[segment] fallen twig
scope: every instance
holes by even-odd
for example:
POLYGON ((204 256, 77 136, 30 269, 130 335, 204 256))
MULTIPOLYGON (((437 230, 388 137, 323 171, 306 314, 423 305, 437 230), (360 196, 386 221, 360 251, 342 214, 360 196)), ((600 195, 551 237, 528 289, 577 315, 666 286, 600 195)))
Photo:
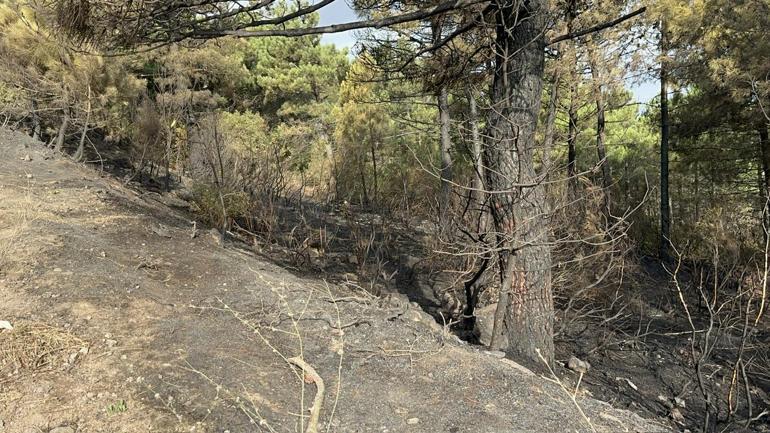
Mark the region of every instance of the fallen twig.
POLYGON ((306 376, 313 381, 316 386, 317 390, 310 413, 311 413, 305 433, 318 433, 318 423, 320 415, 320 411, 323 404, 325 390, 325 386, 323 381, 314 368, 299 357, 294 357, 286 359, 288 362, 301 368, 306 376))

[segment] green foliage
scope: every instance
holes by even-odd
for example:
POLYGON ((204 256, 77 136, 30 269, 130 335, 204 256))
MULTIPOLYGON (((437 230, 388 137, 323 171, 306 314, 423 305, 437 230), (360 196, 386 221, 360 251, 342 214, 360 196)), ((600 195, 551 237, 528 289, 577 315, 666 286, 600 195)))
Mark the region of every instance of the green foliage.
POLYGON ((431 173, 438 164, 438 130, 436 125, 437 111, 429 97, 421 96, 406 97, 402 95, 420 95, 419 88, 421 84, 407 81, 386 84, 381 81, 376 68, 372 68, 372 59, 367 58, 355 62, 340 90, 339 103, 333 114, 337 122, 334 132, 336 193, 338 198, 360 203, 411 212, 420 209, 428 212, 433 201, 424 198, 435 196, 440 183, 431 173))
MULTIPOLYGON (((7 0, 0 5, 0 116, 30 130, 36 120, 42 125, 44 140, 52 139, 66 116, 69 120, 68 137, 75 137, 86 125, 109 143, 130 141, 135 165, 153 168, 168 166, 171 172, 193 176, 202 215, 214 224, 255 213, 262 198, 300 194, 376 205, 382 208, 428 211, 438 191, 438 130, 434 86, 446 79, 451 90, 453 171, 457 184, 469 184, 474 173, 467 130, 463 83, 482 84, 490 72, 476 61, 452 62, 477 51, 473 32, 460 36, 439 51, 426 53, 402 71, 395 72, 420 44, 413 36, 430 38, 431 27, 408 23, 387 43, 373 44, 351 64, 347 51, 322 44, 319 36, 221 39, 170 45, 148 52, 122 57, 87 55, 69 50, 29 11, 7 0), (210 162, 217 150, 223 155, 223 173, 213 174, 210 162), (226 218, 221 211, 220 192, 225 198, 226 218)), ((648 200, 632 217, 631 233, 641 245, 653 245, 657 230, 658 120, 655 106, 640 116, 620 78, 644 64, 627 34, 655 36, 660 18, 666 21, 672 48, 659 57, 647 56, 647 67, 661 60, 669 65, 676 83, 672 101, 671 194, 676 241, 706 244, 715 220, 724 220, 720 230, 756 247, 762 198, 758 177, 762 175, 762 162, 758 157, 758 130, 769 123, 761 108, 770 108, 770 39, 761 37, 770 25, 769 1, 668 0, 649 2, 645 21, 629 22, 576 41, 566 41, 554 48, 546 76, 560 87, 551 160, 558 171, 566 162, 567 108, 573 102, 578 108, 578 173, 596 167, 596 114, 590 52, 595 54, 603 78, 600 85, 607 104, 606 148, 613 179, 612 196, 616 213, 623 213, 648 200), (724 216, 729 209, 737 216, 732 221, 724 216)), ((628 3, 580 1, 573 28, 586 28, 620 15, 628 3)), ((272 5, 267 15, 282 16, 306 3, 279 2, 272 5)), ((317 26, 317 13, 281 24, 287 29, 317 26)), ((588 186, 601 184, 598 171, 586 173, 581 181, 588 186)), ((545 120, 548 103, 546 92, 541 119, 545 120)), ((563 14, 564 3, 556 2, 554 11, 563 14)), ((482 134, 485 102, 480 101, 482 134)), ((538 140, 542 143, 544 132, 541 124, 538 140)))
POLYGON ((348 65, 346 53, 328 45, 321 45, 319 37, 305 37, 303 38, 272 38, 254 39, 249 42, 249 50, 246 56, 246 63, 253 78, 255 90, 260 99, 257 101, 261 110, 271 123, 296 119, 304 120, 326 116, 331 107, 335 103, 340 82, 344 79, 348 65))
POLYGON ((74 124, 82 124, 89 118, 89 128, 102 128, 107 136, 117 139, 128 136, 130 132, 131 116, 145 84, 128 70, 128 60, 115 58, 107 60, 99 56, 72 52, 64 46, 58 45, 46 29, 38 26, 31 11, 21 8, 18 13, 5 4, 0 4, 0 83, 7 93, 13 94, 14 105, 10 107, 7 99, 3 110, 17 119, 29 118, 34 112, 52 134, 66 114, 74 124))
MULTIPOLYGON (((255 95, 255 106, 271 125, 281 122, 303 121, 327 118, 336 100, 340 84, 345 78, 349 64, 346 51, 337 49, 331 45, 321 45, 320 36, 313 35, 294 38, 284 38, 278 37, 256 38, 249 40, 244 55, 244 63, 251 75, 252 91, 255 95)), ((293 20, 286 24, 288 28, 311 27, 318 23, 318 14, 311 14, 299 20, 293 20)), ((273 11, 277 16, 287 10, 292 11, 296 9, 296 4, 290 7, 284 2, 279 2, 273 11)))
POLYGON ((282 141, 276 142, 275 137, 276 131, 271 131, 260 114, 248 111, 240 113, 234 113, 222 112, 219 117, 219 124, 225 148, 225 154, 229 156, 235 166, 231 168, 233 175, 238 177, 237 183, 243 188, 248 188, 253 191, 258 199, 270 197, 283 191, 285 187, 282 178, 288 155, 282 141))
POLYGON ((264 157, 268 149, 270 142, 270 132, 266 123, 260 114, 249 111, 243 112, 225 112, 221 113, 221 122, 224 129, 224 133, 229 146, 241 155, 248 156, 255 158, 259 155, 259 157, 264 157))
POLYGON ((770 41, 757 35, 764 34, 770 25, 770 2, 763 0, 740 2, 724 0, 701 0, 694 2, 670 0, 658 3, 655 10, 667 19, 672 48, 664 59, 668 63, 681 90, 673 95, 671 112, 673 157, 671 190, 674 222, 682 228, 673 233, 679 243, 690 243, 693 254, 709 254, 715 242, 724 246, 730 245, 736 254, 746 255, 764 249, 761 214, 767 192, 763 184, 769 176, 763 169, 765 152, 760 147, 759 132, 770 124, 766 108, 770 103, 770 41))
POLYGON ((222 191, 222 195, 220 198, 220 191, 210 184, 206 183, 196 183, 193 188, 193 200, 194 206, 193 210, 208 223, 215 227, 222 227, 228 220, 240 218, 248 216, 251 204, 247 193, 240 191, 222 191))
POLYGON ((120 400, 116 402, 107 406, 106 411, 108 415, 116 415, 127 411, 128 407, 125 400, 120 400))
POLYGON ((390 134, 392 123, 384 105, 374 103, 379 99, 374 84, 363 81, 365 75, 371 73, 362 62, 355 62, 351 68, 349 78, 341 85, 339 105, 335 114, 338 120, 334 133, 334 137, 338 147, 336 154, 338 166, 345 164, 345 171, 337 174, 337 191, 341 198, 358 201, 367 205, 378 200, 381 173, 376 172, 375 167, 386 136, 390 134))

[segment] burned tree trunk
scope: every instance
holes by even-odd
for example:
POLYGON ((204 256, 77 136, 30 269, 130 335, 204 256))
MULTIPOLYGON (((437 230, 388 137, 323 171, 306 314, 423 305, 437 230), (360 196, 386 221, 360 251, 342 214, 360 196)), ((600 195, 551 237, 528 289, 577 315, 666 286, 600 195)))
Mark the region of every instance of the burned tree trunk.
POLYGON ((57 134, 54 148, 57 153, 61 153, 65 142, 66 135, 70 120, 69 109, 65 107, 64 115, 57 134))
MULTIPOLYGON (((445 77, 440 73, 435 95, 438 109, 438 118, 440 129, 440 144, 439 148, 440 158, 440 186, 439 209, 439 219, 442 230, 448 226, 446 222, 450 205, 452 189, 451 185, 452 181, 452 159, 450 153, 451 146, 449 102, 449 89, 445 77)), ((441 17, 436 17, 431 22, 431 27, 432 41, 434 45, 439 44, 442 38, 443 25, 441 17)), ((440 57, 437 66, 440 67, 443 63, 440 57)))
POLYGON ((542 153, 541 166, 542 164, 541 171, 546 178, 548 177, 551 166, 551 153, 555 137, 556 125, 556 120, 558 104, 560 80, 560 77, 557 75, 552 86, 549 99, 548 111, 545 128, 542 153))
POLYGON ((483 161, 483 147, 478 125, 478 110, 475 97, 472 91, 468 90, 466 94, 469 106, 469 120, 472 144, 472 156, 475 169, 472 186, 473 190, 474 204, 478 213, 478 233, 484 233, 487 229, 487 210, 485 205, 486 195, 484 190, 485 168, 483 161))
POLYGON ((91 106, 91 87, 89 83, 88 88, 88 98, 86 116, 85 122, 84 122, 78 147, 74 155, 73 154, 73 159, 78 162, 82 160, 84 156, 85 143, 87 138, 91 116, 92 107, 91 106))
MULTIPOLYGON (((577 148, 576 150, 578 131, 578 108, 579 86, 580 78, 578 68, 578 55, 577 42, 571 41, 570 53, 572 58, 572 65, 570 65, 570 97, 568 111, 568 132, 567 136, 568 154, 567 167, 568 185, 568 200, 572 201, 576 200, 578 187, 577 180, 577 148)), ((577 16, 577 1, 571 0, 568 5, 567 15, 568 19, 567 28, 570 33, 574 31, 574 22, 577 16)))
POLYGON ((370 150, 372 158, 373 172, 373 192, 371 205, 376 208, 378 205, 379 188, 378 183, 379 183, 378 176, 378 170, 376 150, 377 143, 375 141, 371 141, 370 150))
POLYGON ((577 71, 573 72, 571 80, 570 99, 568 113, 568 132, 567 136, 568 154, 567 167, 568 185, 569 199, 572 200, 577 196, 577 173, 576 164, 577 152, 576 147, 578 131, 577 130, 578 117, 577 106, 577 71))
POLYGON ((761 222, 762 226, 762 232, 765 239, 765 243, 767 242, 768 230, 770 226, 770 213, 768 209, 768 204, 770 200, 770 135, 767 124, 758 129, 759 137, 759 181, 760 205, 762 216, 761 222))
POLYGON ((465 291, 466 303, 463 312, 465 328, 470 330, 474 328, 475 322, 475 311, 481 292, 488 283, 487 270, 492 262, 491 255, 487 253, 490 247, 488 237, 488 224, 489 214, 486 202, 486 193, 484 189, 485 171, 482 153, 483 146, 478 124, 478 111, 475 94, 470 86, 465 90, 469 109, 468 116, 469 129, 471 134, 471 154, 475 172, 472 180, 470 202, 473 207, 473 224, 478 235, 478 242, 482 250, 478 257, 468 258, 474 267, 480 257, 481 264, 469 280, 465 282, 465 291))
POLYGON ((35 140, 41 140, 41 133, 42 129, 39 116, 38 115, 38 106, 36 101, 32 99, 31 104, 31 108, 30 113, 32 121, 32 138, 35 140))
POLYGON ((661 53, 660 78, 660 122, 661 130, 660 153, 660 232, 659 255, 662 260, 667 260, 669 256, 670 228, 671 222, 669 196, 669 142, 670 130, 668 106, 668 67, 665 57, 668 51, 667 34, 667 29, 665 20, 661 20, 661 34, 660 47, 661 53))
POLYGON ((442 84, 438 92, 437 97, 440 128, 440 152, 441 164, 440 168, 441 188, 441 194, 439 207, 441 222, 445 222, 450 204, 451 198, 452 166, 452 161, 450 153, 451 145, 450 126, 450 119, 448 97, 448 90, 446 85, 442 84))
POLYGON ((760 194, 765 202, 770 195, 770 133, 767 125, 764 125, 758 129, 759 136, 760 162, 762 172, 761 181, 761 189, 760 194))
POLYGON ((501 268, 504 272, 492 340, 492 347, 498 349, 504 332, 507 336, 508 346, 504 349, 509 356, 531 366, 541 365, 541 356, 550 364, 553 359, 553 306, 551 288, 551 253, 549 245, 544 186, 536 173, 534 163, 535 131, 540 105, 544 65, 546 0, 530 0, 519 2, 496 2, 496 40, 495 65, 488 122, 490 142, 484 149, 484 158, 487 168, 487 186, 490 191, 491 210, 500 246, 504 247, 500 253, 501 268))
POLYGON ((606 118, 605 120, 606 106, 602 83, 603 77, 600 68, 599 60, 597 58, 596 48, 590 43, 588 47, 589 53, 589 59, 592 78, 592 87, 597 113, 596 147, 597 153, 598 163, 601 169, 603 201, 602 211, 609 224, 609 218, 611 214, 611 188, 612 182, 610 165, 607 159, 606 148, 606 118))

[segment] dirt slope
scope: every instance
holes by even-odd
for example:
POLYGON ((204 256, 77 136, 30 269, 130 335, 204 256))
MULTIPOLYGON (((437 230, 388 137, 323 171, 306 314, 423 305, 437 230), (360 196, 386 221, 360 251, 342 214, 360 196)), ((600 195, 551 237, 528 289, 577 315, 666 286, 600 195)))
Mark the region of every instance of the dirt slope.
POLYGON ((119 181, 53 156, 22 134, 0 130, 0 320, 9 320, 17 329, 0 333, 0 433, 55 432, 293 432, 306 430, 316 386, 310 375, 303 375, 285 359, 301 355, 323 379, 326 389, 318 431, 345 432, 642 432, 669 431, 633 414, 578 395, 576 404, 558 384, 528 373, 515 364, 466 345, 444 332, 429 316, 402 298, 374 299, 351 285, 340 286, 297 276, 232 244, 223 249, 204 229, 193 239, 191 223, 180 213, 163 204, 169 199, 124 188, 119 181))

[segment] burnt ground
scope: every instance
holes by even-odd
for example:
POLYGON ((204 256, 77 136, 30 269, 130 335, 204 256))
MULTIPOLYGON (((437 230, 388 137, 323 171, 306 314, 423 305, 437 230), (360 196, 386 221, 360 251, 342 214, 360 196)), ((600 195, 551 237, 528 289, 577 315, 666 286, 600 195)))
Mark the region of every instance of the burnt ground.
MULTIPOLYGON (((455 337, 408 297, 386 287, 379 288, 349 270, 364 267, 350 257, 351 251, 321 251, 311 245, 293 250, 268 245, 255 249, 231 242, 224 244, 199 225, 196 237, 188 213, 168 205, 185 205, 173 197, 125 187, 120 180, 56 157, 24 135, 0 129, 0 319, 15 325, 14 331, 0 331, 0 432, 292 432, 305 430, 317 383, 286 360, 300 356, 318 372, 326 387, 320 415, 320 432, 641 432, 672 431, 663 409, 636 406, 647 418, 590 397, 604 398, 624 408, 643 398, 622 399, 626 389, 614 378, 618 355, 612 348, 587 354, 594 366, 573 401, 574 373, 541 376, 455 337), (324 265, 317 256, 331 255, 334 265, 324 265), (601 374, 612 378, 610 386, 602 383, 601 374)), ((559 357, 573 351, 564 338, 559 357)))

